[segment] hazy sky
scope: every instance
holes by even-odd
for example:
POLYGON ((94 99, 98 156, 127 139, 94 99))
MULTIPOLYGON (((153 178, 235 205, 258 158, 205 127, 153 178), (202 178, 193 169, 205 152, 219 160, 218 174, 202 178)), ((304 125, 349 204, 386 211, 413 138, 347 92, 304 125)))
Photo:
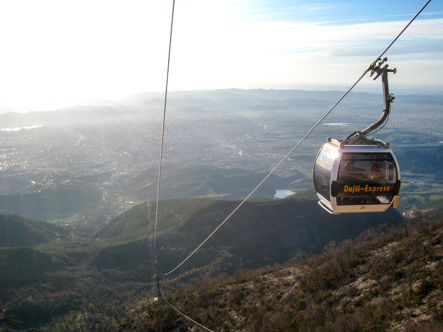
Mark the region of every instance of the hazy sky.
MULTIPOLYGON (((281 0, 176 0, 169 85, 169 91, 199 89, 234 88, 316 89, 333 86, 349 88, 371 62, 378 56, 424 4, 425 0, 360 1, 322 0, 317 1, 281 0)), ((172 0, 38 0, 0 0, 0 112, 11 111, 52 110, 77 100, 116 99, 135 93, 151 91, 164 91, 165 85, 172 0)), ((424 11, 387 53, 391 67, 397 67, 399 73, 390 76, 391 87, 407 85, 418 91, 425 85, 443 85, 443 1, 433 0, 424 11)), ((366 78, 364 84, 382 84, 366 78)))

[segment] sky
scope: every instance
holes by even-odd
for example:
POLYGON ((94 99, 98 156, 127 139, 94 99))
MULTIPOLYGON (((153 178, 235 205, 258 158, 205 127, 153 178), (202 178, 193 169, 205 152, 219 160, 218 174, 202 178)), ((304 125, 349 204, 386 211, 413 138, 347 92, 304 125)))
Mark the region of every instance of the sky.
MULTIPOLYGON (((393 0, 389 1, 337 0, 300 1, 291 0, 176 0, 175 5, 168 91, 229 88, 298 89, 313 90, 336 89, 346 90, 359 78, 363 71, 389 44, 424 4, 426 0, 393 0)), ((119 100, 129 95, 146 92, 161 92, 165 91, 172 8, 173 0, 0 0, 0 113, 50 110, 98 100, 119 100)), ((432 0, 420 15, 386 54, 390 67, 397 67, 398 73, 389 77, 391 91, 397 90, 406 93, 434 93, 443 91, 443 0, 432 0)), ((381 89, 381 84, 366 77, 356 89, 381 89)))

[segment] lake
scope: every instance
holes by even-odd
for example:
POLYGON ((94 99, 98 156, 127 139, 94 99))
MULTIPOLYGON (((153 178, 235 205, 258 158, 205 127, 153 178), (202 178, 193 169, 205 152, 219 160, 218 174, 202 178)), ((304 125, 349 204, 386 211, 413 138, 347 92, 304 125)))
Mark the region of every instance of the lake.
POLYGON ((275 191, 277 192, 274 194, 274 198, 280 199, 285 198, 288 196, 295 194, 295 192, 290 191, 292 190, 284 189, 280 189, 275 191))

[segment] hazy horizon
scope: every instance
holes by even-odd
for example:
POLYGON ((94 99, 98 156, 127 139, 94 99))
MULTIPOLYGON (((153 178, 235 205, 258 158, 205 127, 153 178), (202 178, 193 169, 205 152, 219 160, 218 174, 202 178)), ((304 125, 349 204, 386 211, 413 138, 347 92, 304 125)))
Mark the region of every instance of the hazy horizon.
MULTIPOLYGON (((163 98, 164 96, 164 91, 148 91, 131 94, 117 98, 101 99, 79 100, 64 101, 40 102, 33 103, 28 100, 22 103, 17 102, 10 105, 0 104, 0 114, 11 113, 23 113, 49 111, 55 111, 66 108, 88 106, 116 106, 120 104, 124 104, 125 100, 129 99, 133 96, 145 94, 153 94, 163 98)), ((168 91, 168 97, 172 98, 175 93, 181 92, 204 91, 210 91, 236 89, 241 90, 280 90, 289 91, 293 90, 312 91, 317 91, 321 92, 328 91, 342 91, 343 93, 350 88, 343 85, 318 85, 296 86, 288 88, 283 87, 267 88, 235 88, 235 87, 223 89, 202 89, 182 90, 168 91)), ((407 86, 401 86, 390 84, 390 92, 396 96, 405 95, 432 95, 439 96, 443 95, 443 91, 439 85, 433 85, 419 86, 415 85, 407 86)), ((381 81, 377 80, 377 84, 368 85, 360 84, 353 88, 352 92, 360 92, 374 94, 382 94, 381 81)))
MULTIPOLYGON (((352 2, 319 0, 314 4, 298 1, 215 0, 210 2, 198 0, 185 0, 176 2, 169 77, 169 91, 236 88, 243 89, 333 89, 346 90, 354 83, 364 70, 392 41, 424 4, 417 0, 381 2, 352 2)), ((129 95, 150 91, 163 92, 165 87, 172 1, 91 1, 62 2, 54 0, 31 1, 25 0, 18 2, 1 2, 0 7, 0 36, 4 50, 0 55, 0 112, 25 112, 57 109, 99 100, 119 101, 129 95)), ((441 91, 443 86, 443 8, 442 1, 431 1, 422 13, 387 52, 390 68, 398 68, 398 74, 390 76, 393 93, 401 94, 400 86, 413 93, 427 92, 422 87, 433 85, 435 91, 441 91)), ((369 86, 372 80, 366 77, 360 82, 369 86)), ((379 91, 379 81, 372 90, 379 91)))

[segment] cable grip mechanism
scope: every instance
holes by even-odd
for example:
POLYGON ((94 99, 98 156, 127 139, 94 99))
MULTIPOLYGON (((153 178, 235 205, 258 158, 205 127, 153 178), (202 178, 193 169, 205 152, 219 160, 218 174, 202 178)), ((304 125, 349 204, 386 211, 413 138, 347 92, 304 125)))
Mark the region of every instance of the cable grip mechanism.
POLYGON ((369 66, 370 74, 370 78, 375 74, 377 75, 372 79, 376 80, 380 75, 382 78, 382 82, 384 105, 384 109, 382 114, 379 120, 360 132, 364 135, 367 135, 373 131, 385 122, 389 115, 391 106, 390 105, 396 97, 394 95, 389 93, 388 78, 388 73, 390 72, 394 74, 397 72, 396 68, 388 69, 389 65, 384 63, 389 59, 386 57, 379 59, 369 66))

